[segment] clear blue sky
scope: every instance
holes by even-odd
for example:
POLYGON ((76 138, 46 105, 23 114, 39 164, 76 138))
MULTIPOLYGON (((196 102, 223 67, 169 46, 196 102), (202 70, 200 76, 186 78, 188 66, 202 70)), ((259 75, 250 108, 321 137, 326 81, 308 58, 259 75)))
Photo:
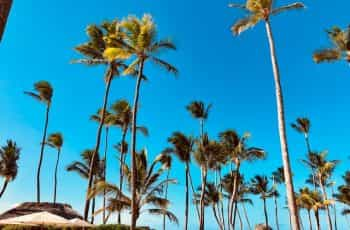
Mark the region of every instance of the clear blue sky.
MULTIPOLYGON (((269 155, 267 160, 242 167, 248 177, 258 173, 268 174, 281 164, 277 127, 274 90, 267 41, 263 25, 259 25, 236 38, 232 36, 229 28, 236 18, 242 15, 239 11, 227 8, 229 1, 141 0, 136 1, 56 0, 48 1, 39 0, 35 1, 15 1, 9 19, 5 35, 0 46, 0 99, 2 112, 0 118, 0 140, 3 145, 8 138, 14 139, 22 149, 18 179, 9 185, 8 191, 0 202, 0 210, 4 210, 17 203, 35 199, 35 175, 44 116, 44 106, 22 94, 23 90, 31 90, 34 82, 45 79, 51 82, 55 89, 49 127, 49 132, 61 131, 65 138, 60 169, 58 200, 70 203, 81 212, 87 183, 76 175, 65 172, 65 165, 80 158, 80 152, 95 145, 96 124, 88 119, 101 105, 104 88, 103 69, 70 64, 70 60, 79 57, 72 48, 86 40, 85 29, 88 24, 101 22, 106 19, 122 18, 130 14, 140 16, 144 13, 152 13, 158 25, 160 38, 170 36, 178 46, 178 51, 166 54, 165 58, 178 67, 181 75, 176 79, 148 64, 145 71, 150 80, 142 86, 139 122, 150 129, 150 138, 140 138, 137 148, 147 147, 150 159, 167 146, 166 139, 173 131, 180 130, 188 134, 197 135, 199 125, 187 113, 184 108, 191 100, 198 99, 214 105, 206 128, 212 138, 225 129, 233 128, 241 132, 250 131, 253 136, 250 143, 265 149, 269 155)), ((350 70, 348 64, 315 65, 310 57, 314 49, 329 46, 324 30, 334 25, 347 27, 350 4, 348 0, 338 0, 336 4, 325 0, 312 1, 306 0, 307 10, 281 15, 272 19, 285 96, 286 119, 289 124, 298 116, 307 116, 312 120, 311 143, 315 150, 329 149, 331 158, 344 160, 336 172, 338 179, 348 166, 349 145, 348 137, 350 111, 349 106, 350 96, 348 92, 350 70)), ((303 138, 288 127, 288 137, 296 187, 303 186, 307 172, 298 161, 305 153, 303 138)), ((176 163, 172 172, 181 184, 171 187, 170 196, 173 202, 172 208, 179 217, 181 226, 183 219, 183 165, 176 163)), ((55 151, 46 149, 42 177, 43 200, 51 201, 53 171, 55 151)), ((117 79, 112 83, 111 102, 121 98, 132 99, 134 79, 117 79)), ((118 179, 116 152, 111 148, 108 165, 108 176, 114 183, 118 179)), ((264 222, 260 199, 256 200, 254 208, 248 208, 254 222, 264 222)), ((159 228, 160 218, 144 217, 140 222, 159 228)), ((110 142, 115 143, 120 140, 120 131, 112 131, 110 142)), ((208 208, 208 229, 216 229, 208 208)), ((286 211, 281 211, 282 224, 288 224, 286 211)), ((195 177, 199 178, 199 169, 193 166, 192 171, 195 177)), ((196 223, 195 215, 192 211, 190 223, 193 227, 196 223)), ((272 203, 270 215, 273 222, 272 203)), ((169 229, 181 229, 173 226, 169 229)), ((284 201, 281 197, 281 207, 284 201)))

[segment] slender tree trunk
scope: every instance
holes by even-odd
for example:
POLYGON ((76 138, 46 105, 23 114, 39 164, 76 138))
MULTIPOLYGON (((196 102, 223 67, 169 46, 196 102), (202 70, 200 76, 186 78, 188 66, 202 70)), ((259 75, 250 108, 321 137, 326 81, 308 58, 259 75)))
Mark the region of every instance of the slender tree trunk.
POLYGON ((248 225, 248 229, 251 230, 252 230, 252 229, 249 219, 246 208, 244 203, 242 203, 243 212, 247 223, 248 225))
POLYGON ((40 155, 39 160, 37 171, 37 177, 36 175, 37 185, 37 203, 40 203, 40 194, 41 196, 40 189, 40 177, 42 164, 44 152, 45 144, 46 140, 47 130, 49 120, 49 116, 50 106, 52 104, 49 103, 46 108, 46 115, 44 128, 42 140, 41 145, 40 155))
POLYGON ((236 163, 236 168, 235 172, 233 190, 230 198, 229 205, 229 212, 230 212, 229 216, 231 225, 233 229, 235 228, 236 216, 236 209, 233 208, 236 207, 236 199, 238 188, 238 182, 240 170, 240 163, 238 160, 236 163))
POLYGON ((268 218, 267 208, 266 204, 266 200, 267 199, 263 198, 263 204, 264 212, 265 220, 265 224, 267 228, 269 227, 268 218))
POLYGON ((243 230, 243 222, 239 209, 237 205, 236 210, 237 214, 240 224, 240 230, 243 230))
POLYGON ((186 163, 185 170, 186 177, 185 180, 185 219, 184 230, 187 230, 188 228, 188 219, 189 203, 189 167, 188 163, 186 163))
MULTIPOLYGON (((126 134, 127 134, 128 129, 127 127, 123 129, 123 132, 121 142, 121 153, 120 168, 120 172, 119 177, 120 175, 119 185, 119 189, 122 194, 123 191, 123 185, 124 173, 123 169, 125 162, 126 154, 126 150, 124 149, 125 145, 126 134)), ((117 221, 119 225, 120 223, 121 225, 121 211, 118 211, 117 221)), ((118 198, 121 198, 121 194, 119 194, 118 198)))
POLYGON ((292 227, 293 229, 291 216, 289 209, 288 210, 289 220, 290 230, 293 230, 292 227))
POLYGON ((144 64, 144 60, 142 58, 140 61, 138 72, 137 82, 136 82, 133 106, 132 118, 131 137, 131 166, 132 170, 131 173, 131 193, 132 197, 131 202, 131 213, 132 211, 131 220, 131 226, 130 230, 135 230, 136 226, 136 219, 137 221, 136 214, 137 209, 136 198, 136 185, 137 181, 136 154, 136 136, 137 120, 138 104, 139 100, 140 88, 142 80, 144 64))
MULTIPOLYGON (((166 215, 163 215, 163 230, 167 229, 166 228, 166 215)), ((165 197, 163 198, 167 199, 168 197, 168 183, 166 183, 165 192, 165 197)), ((167 178, 167 182, 169 180, 170 172, 170 168, 168 168, 167 175, 166 180, 167 178)))
MULTIPOLYGON (((278 196, 274 195, 274 199, 275 211, 275 217, 276 225, 276 229, 279 230, 279 225, 278 210, 278 204, 277 197, 278 196)), ((273 175, 273 185, 276 186, 275 178, 273 175)))
POLYGON ((91 216, 91 222, 89 223, 94 224, 94 219, 95 205, 96 201, 94 197, 92 201, 91 216))
POLYGON ((89 174, 88 181, 88 185, 86 193, 86 197, 84 211, 84 220, 87 220, 89 211, 90 204, 89 193, 91 189, 93 182, 93 175, 96 158, 97 154, 99 154, 99 151, 101 139, 102 129, 104 124, 105 116, 105 112, 107 107, 108 99, 111 83, 113 78, 114 72, 113 68, 114 68, 113 64, 111 64, 108 69, 106 75, 106 86, 104 98, 100 123, 97 132, 96 140, 96 144, 93 155, 91 160, 89 174))
POLYGON ((300 215, 300 211, 299 210, 299 215, 300 225, 301 229, 304 230, 304 226, 303 221, 300 215))
MULTIPOLYGON (((318 174, 318 179, 319 185, 321 189, 323 195, 323 199, 325 200, 329 199, 327 197, 327 194, 324 186, 321 180, 322 176, 323 175, 318 174)), ((328 229, 331 230, 333 229, 332 223, 331 216, 328 204, 326 207, 327 221, 328 229)))
POLYGON ((318 210, 316 210, 314 211, 316 226, 316 230, 321 230, 319 216, 319 214, 318 210))
MULTIPOLYGON (((312 152, 310 143, 309 136, 307 133, 304 134, 306 146, 308 154, 310 154, 312 152)), ((311 168, 313 181, 314 190, 316 191, 317 187, 316 185, 315 172, 315 168, 313 167, 311 168)))
MULTIPOLYGON (((223 227, 224 230, 225 230, 226 226, 225 228, 225 222, 226 224, 225 219, 224 210, 224 206, 223 199, 220 200, 221 212, 223 227)), ((219 179, 220 183, 222 181, 221 170, 220 168, 219 173, 219 179)), ((220 192, 222 195, 223 190, 223 186, 220 186, 220 192)))
MULTIPOLYGON (((190 168, 189 171, 189 180, 191 187, 192 192, 193 194, 197 193, 195 191, 195 189, 192 178, 190 171, 190 168)), ((196 208, 197 218, 198 216, 198 221, 200 221, 200 211, 197 203, 194 204, 196 208)))
MULTIPOLYGON (((104 182, 106 182, 106 177, 107 161, 108 143, 108 136, 109 130, 108 126, 106 126, 105 131, 105 144, 104 161, 103 178, 104 182)), ((106 191, 104 188, 103 195, 103 211, 102 216, 103 224, 106 224, 106 191)))
POLYGON ((57 158, 55 167, 54 180, 54 190, 53 203, 56 204, 57 192, 58 176, 58 168, 60 156, 61 149, 58 149, 57 158))
POLYGON ((215 220, 216 220, 218 225, 220 229, 221 230, 223 230, 223 227, 221 222, 218 217, 215 206, 213 204, 212 208, 213 214, 215 218, 215 220))
POLYGON ((10 180, 5 179, 3 186, 0 192, 0 199, 2 197, 8 185, 9 181, 10 180))
MULTIPOLYGON (((334 222, 334 226, 335 230, 338 230, 337 221, 337 216, 336 203, 334 203, 333 206, 334 222)), ((331 194, 333 198, 334 196, 334 188, 332 184, 331 188, 332 194, 331 194)))
POLYGON ((311 213, 310 212, 312 211, 308 210, 307 209, 309 223, 309 229, 312 230, 313 229, 312 226, 311 213))
POLYGON ((237 215, 238 205, 237 200, 235 200, 233 206, 233 215, 232 228, 235 229, 236 223, 236 219, 237 215))
POLYGON ((267 19, 265 25, 266 23, 266 29, 270 47, 271 58, 273 70, 275 85, 278 116, 278 124, 280 140, 282 156, 283 165, 285 177, 286 191, 287 192, 288 208, 290 209, 292 224, 294 230, 298 230, 300 229, 298 212, 296 204, 293 183, 290 161, 289 157, 287 139, 285 121, 284 109, 283 96, 280 77, 279 68, 277 60, 274 41, 269 19, 267 19))
POLYGON ((205 208, 204 204, 205 192, 207 176, 207 170, 208 169, 204 168, 202 170, 202 181, 200 203, 200 230, 204 230, 205 228, 205 208))

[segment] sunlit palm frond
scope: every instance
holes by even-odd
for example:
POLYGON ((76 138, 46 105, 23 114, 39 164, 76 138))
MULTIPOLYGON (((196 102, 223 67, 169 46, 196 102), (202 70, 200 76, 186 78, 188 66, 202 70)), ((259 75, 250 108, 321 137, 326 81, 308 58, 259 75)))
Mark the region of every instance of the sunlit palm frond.
POLYGON ((323 50, 315 51, 313 55, 313 58, 314 62, 318 63, 327 62, 331 62, 339 60, 342 58, 342 54, 340 50, 338 49, 325 49, 323 50))
POLYGON ((304 4, 300 2, 296 2, 296 3, 289 4, 272 10, 271 14, 274 15, 285 12, 291 10, 304 9, 305 7, 305 5, 304 4))
POLYGON ((169 211, 165 209, 146 209, 145 211, 152 215, 157 215, 164 216, 164 215, 168 218, 170 222, 176 223, 178 226, 178 220, 176 216, 176 215, 169 211))
POLYGON ((259 14, 253 14, 255 15, 251 15, 245 18, 241 19, 234 23, 235 24, 231 27, 231 31, 232 31, 234 35, 238 35, 248 29, 255 26, 262 18, 259 14))

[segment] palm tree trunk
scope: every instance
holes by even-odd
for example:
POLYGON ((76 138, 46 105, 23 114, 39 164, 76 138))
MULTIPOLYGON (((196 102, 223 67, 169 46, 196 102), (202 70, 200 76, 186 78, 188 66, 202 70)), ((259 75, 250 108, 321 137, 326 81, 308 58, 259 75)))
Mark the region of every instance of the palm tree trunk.
MULTIPOLYGON (((168 183, 166 183, 165 192, 165 197, 164 197, 167 201, 168 195, 168 183)), ((166 215, 163 215, 163 230, 167 229, 166 228, 166 215)), ((166 178, 167 182, 169 180, 170 172, 170 168, 168 168, 167 176, 166 178)))
POLYGON ((215 206, 213 204, 212 208, 213 214, 215 218, 215 220, 216 220, 218 225, 220 229, 221 230, 223 230, 222 224, 218 217, 215 206))
POLYGON ((238 160, 236 163, 236 173, 235 173, 233 189, 230 199, 229 204, 229 221, 230 219, 229 224, 230 222, 233 229, 235 228, 236 214, 236 209, 233 208, 236 207, 236 196, 238 188, 238 180, 240 169, 240 163, 238 160))
POLYGON ((94 197, 92 201, 91 216, 91 222, 89 223, 94 224, 94 219, 95 205, 96 201, 94 197))
POLYGON ((3 186, 0 193, 0 199, 2 197, 8 185, 9 182, 6 178, 3 185, 3 186))
POLYGON ((42 164, 44 151, 46 139, 47 130, 49 119, 50 103, 49 103, 46 108, 46 115, 44 128, 42 140, 41 145, 40 155, 39 160, 37 171, 37 178, 36 176, 37 184, 37 203, 40 203, 40 177, 42 164))
POLYGON ((200 225, 199 229, 201 230, 204 230, 205 224, 205 209, 204 204, 205 192, 206 186, 207 174, 207 170, 208 169, 204 168, 202 170, 202 184, 201 189, 200 206, 200 225))
POLYGON ((233 211, 233 215, 232 228, 235 229, 236 221, 237 213, 238 205, 237 200, 234 200, 233 211))
MULTIPOLYGON (((323 199, 325 200, 329 199, 327 197, 327 194, 324 186, 321 180, 322 176, 322 175, 319 174, 317 177, 318 177, 319 186, 320 186, 323 196, 323 199)), ((327 221, 328 229, 331 230, 333 229, 332 223, 331 216, 328 204, 326 207, 327 221)))
POLYGON ((267 199, 263 198, 263 204, 264 212, 265 220, 265 224, 267 228, 269 227, 268 218, 267 208, 266 204, 266 200, 267 199))
POLYGON ((309 223, 309 229, 312 230, 313 229, 312 226, 311 213, 310 212, 312 211, 308 210, 307 209, 309 223))
POLYGON ((97 132, 97 137, 95 149, 93 154, 92 157, 89 170, 88 185, 86 193, 86 197, 84 211, 84 220, 86 221, 88 217, 89 209, 90 206, 89 193, 91 189, 93 182, 93 175, 95 163, 96 155, 99 154, 99 150, 101 139, 102 129, 104 124, 105 116, 105 112, 107 107, 108 99, 110 88, 114 73, 114 65, 110 64, 109 68, 107 71, 105 80, 106 79, 107 79, 105 92, 102 110, 102 113, 100 123, 97 132))
MULTIPOLYGON (((274 199, 275 211, 275 217, 276 225, 276 229, 279 230, 279 225, 278 210, 278 206, 277 197, 278 196, 274 195, 274 199)), ((275 178, 273 175, 273 185, 276 186, 275 178)))
MULTIPOLYGON (((123 130, 121 142, 121 149, 120 172, 119 177, 120 175, 119 185, 119 189, 122 194, 123 190, 123 185, 124 173, 123 169, 125 162, 126 155, 125 151, 127 151, 124 149, 126 136, 128 129, 129 128, 124 128, 123 130)), ((119 225, 120 223, 121 225, 121 211, 118 211, 117 221, 119 225)), ((119 197, 119 199, 121 195, 120 193, 119 197)))
MULTIPOLYGON (((222 198, 220 201, 221 213, 222 219, 223 229, 225 230, 226 226, 225 228, 225 222, 226 224, 225 220, 224 209, 224 204, 222 198)), ((219 180, 221 183, 222 179, 221 172, 221 168, 220 167, 219 174, 219 180)), ((223 190, 223 186, 220 186, 220 192, 222 195, 223 190)))
MULTIPOLYGON (((334 226, 335 230, 338 230, 337 223, 337 216, 336 203, 334 203, 333 206, 334 222, 334 226)), ((334 196, 334 188, 332 184, 331 188, 332 194, 331 194, 333 198, 334 196)))
MULTIPOLYGON (((195 188, 193 182, 190 170, 189 168, 189 180, 191 187, 192 193, 195 194, 196 192, 195 193, 195 188)), ((197 203, 193 204, 195 205, 198 219, 200 223, 200 211, 197 203)))
POLYGON ((139 99, 140 89, 143 73, 144 63, 144 59, 141 59, 139 64, 138 75, 136 84, 135 88, 133 105, 131 135, 131 169, 132 167, 131 175, 131 197, 132 195, 131 204, 131 226, 130 230, 135 230, 136 226, 137 217, 136 216, 137 209, 136 196, 137 196, 136 191, 137 182, 136 153, 136 137, 137 119, 138 105, 139 99))
MULTIPOLYGON (((104 161, 103 178, 104 182, 106 182, 106 178, 107 160, 108 142, 108 136, 109 130, 108 126, 106 126, 105 131, 105 144, 104 161)), ((103 209, 102 218, 103 224, 106 224, 106 191, 104 188, 103 195, 103 209)))
POLYGON ((188 228, 188 219, 189 203, 189 167, 188 163, 186 163, 185 170, 185 201, 185 219, 184 230, 187 230, 188 228))
POLYGON ((243 211, 246 221, 248 225, 248 229, 251 230, 252 230, 252 229, 249 219, 246 208, 244 203, 242 203, 243 211))
POLYGON ((237 214, 240 224, 240 230, 243 230, 243 222, 239 209, 237 205, 236 210, 237 210, 237 214))
POLYGON ((292 224, 294 230, 298 230, 300 229, 298 212, 296 204, 293 183, 290 161, 289 157, 287 139, 285 121, 284 109, 283 96, 280 77, 279 68, 277 60, 274 41, 269 19, 266 19, 266 29, 269 42, 271 58, 273 70, 275 85, 277 106, 278 116, 278 124, 280 140, 282 156, 283 165, 285 177, 286 191, 287 192, 288 208, 290 209, 292 224))
POLYGON ((316 230, 321 230, 320 225, 319 214, 318 210, 316 210, 314 211, 316 226, 316 230))
POLYGON ((53 203, 56 204, 57 192, 58 177, 57 173, 58 175, 58 166, 60 157, 60 153, 61 151, 62 150, 58 149, 57 158, 55 167, 54 180, 54 190, 53 203))

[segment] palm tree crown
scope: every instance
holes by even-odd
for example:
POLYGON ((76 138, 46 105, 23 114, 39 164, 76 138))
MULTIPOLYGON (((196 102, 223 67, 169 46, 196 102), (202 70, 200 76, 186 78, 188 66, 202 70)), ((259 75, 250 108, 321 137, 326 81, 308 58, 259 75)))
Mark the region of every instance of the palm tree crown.
POLYGON ((17 161, 19 160, 20 154, 21 149, 17 146, 16 142, 12 141, 13 140, 8 140, 6 145, 1 147, 0 150, 0 176, 5 178, 5 180, 11 181, 15 179, 17 175, 18 171, 18 166, 17 161))
POLYGON ((32 92, 26 91, 25 94, 26 94, 41 102, 45 103, 46 105, 50 105, 51 103, 52 98, 53 94, 53 89, 49 82, 45 81, 40 81, 34 84, 34 91, 36 92, 32 92))

